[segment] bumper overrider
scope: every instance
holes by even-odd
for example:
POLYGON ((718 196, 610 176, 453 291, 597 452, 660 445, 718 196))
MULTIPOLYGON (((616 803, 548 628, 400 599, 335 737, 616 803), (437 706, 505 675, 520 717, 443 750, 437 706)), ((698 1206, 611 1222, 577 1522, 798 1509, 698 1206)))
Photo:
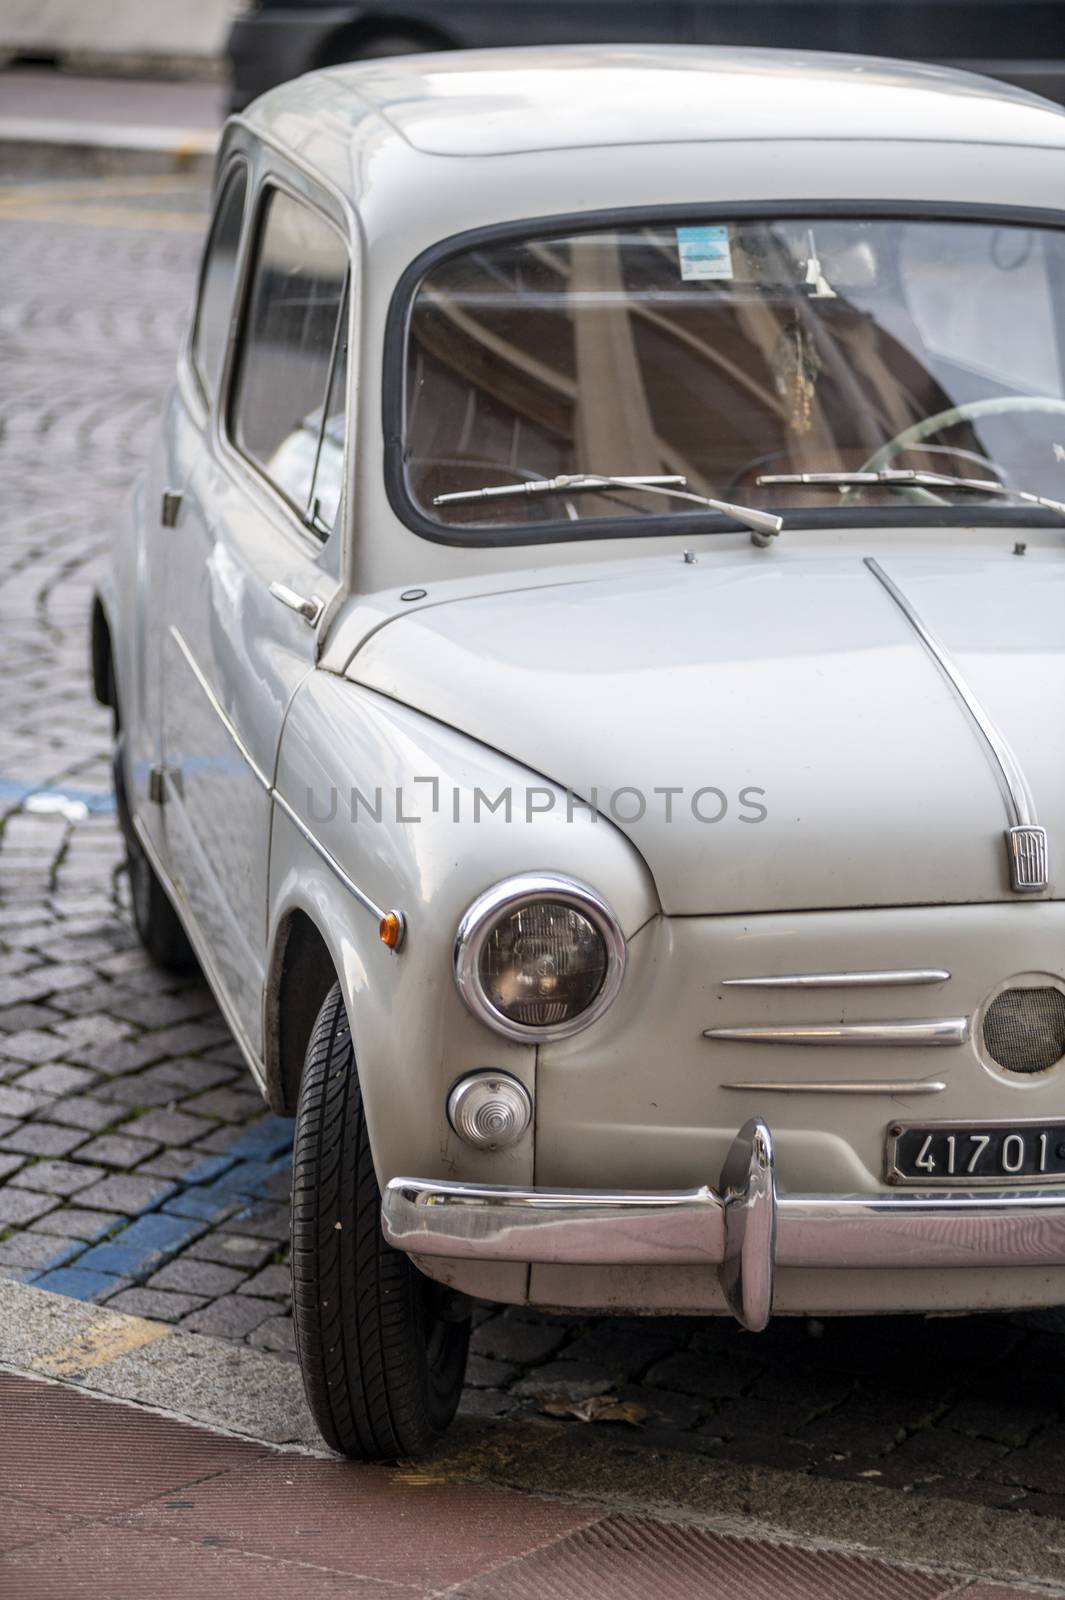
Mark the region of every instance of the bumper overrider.
POLYGON ((382 1211, 383 1234, 393 1247, 418 1256, 480 1261, 599 1265, 683 1265, 715 1267, 730 1308, 743 1327, 759 1332, 771 1317, 775 1268, 909 1268, 1065 1266, 1065 1189, 838 1195, 779 1194, 775 1180, 772 1136, 766 1124, 754 1118, 740 1130, 726 1158, 717 1189, 642 1192, 514 1188, 396 1177, 385 1188, 382 1211))

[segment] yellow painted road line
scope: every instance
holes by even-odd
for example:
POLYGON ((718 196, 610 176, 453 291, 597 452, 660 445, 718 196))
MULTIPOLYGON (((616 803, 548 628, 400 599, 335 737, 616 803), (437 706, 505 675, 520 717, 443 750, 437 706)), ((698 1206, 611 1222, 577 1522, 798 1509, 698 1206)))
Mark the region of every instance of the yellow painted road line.
POLYGON ((95 1320, 90 1327, 54 1350, 35 1357, 30 1364, 30 1370, 52 1377, 71 1379, 108 1363, 123 1355, 169 1336, 173 1330, 169 1325, 118 1313, 104 1313, 95 1320))

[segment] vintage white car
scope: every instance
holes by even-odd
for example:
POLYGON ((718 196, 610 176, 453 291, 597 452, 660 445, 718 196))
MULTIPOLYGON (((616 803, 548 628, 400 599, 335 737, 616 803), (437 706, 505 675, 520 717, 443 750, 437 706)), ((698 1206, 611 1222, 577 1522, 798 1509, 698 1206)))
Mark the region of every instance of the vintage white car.
POLYGON ((783 1314, 1033 1307, 1065 1302, 1065 913, 1059 879, 1065 835, 1065 112, 1021 92, 930 67, 789 53, 617 48, 424 56, 328 71, 282 86, 226 126, 197 301, 158 442, 94 614, 94 685, 116 714, 116 785, 142 939, 162 963, 197 957, 271 1106, 297 1115, 292 1218, 295 1321, 309 1399, 326 1439, 350 1455, 394 1457, 426 1448, 453 1416, 463 1379, 471 1297, 584 1311, 733 1313, 752 1331, 783 1314))

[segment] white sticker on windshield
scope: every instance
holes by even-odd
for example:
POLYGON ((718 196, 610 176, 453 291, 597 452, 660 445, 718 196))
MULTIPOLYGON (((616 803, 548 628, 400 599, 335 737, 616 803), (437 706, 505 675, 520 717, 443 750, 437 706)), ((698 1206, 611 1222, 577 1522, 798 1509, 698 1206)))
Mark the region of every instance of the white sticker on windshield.
POLYGON ((733 278, 733 270, 728 225, 710 225, 677 228, 676 233, 682 280, 725 280, 733 278))

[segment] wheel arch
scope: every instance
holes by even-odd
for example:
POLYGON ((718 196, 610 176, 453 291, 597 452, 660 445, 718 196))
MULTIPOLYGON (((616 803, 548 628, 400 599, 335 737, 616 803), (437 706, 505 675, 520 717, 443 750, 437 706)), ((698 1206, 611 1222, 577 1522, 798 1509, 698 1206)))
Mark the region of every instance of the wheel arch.
POLYGON ((91 672, 93 693, 99 704, 117 710, 114 676, 113 643, 110 625, 102 599, 97 594, 93 601, 91 619, 91 672))
POLYGON ((267 1098, 272 1109, 282 1115, 295 1114, 307 1048, 322 1004, 330 990, 342 978, 332 951, 314 918, 302 907, 293 907, 284 914, 277 928, 270 955, 265 994, 263 1039, 267 1098))

